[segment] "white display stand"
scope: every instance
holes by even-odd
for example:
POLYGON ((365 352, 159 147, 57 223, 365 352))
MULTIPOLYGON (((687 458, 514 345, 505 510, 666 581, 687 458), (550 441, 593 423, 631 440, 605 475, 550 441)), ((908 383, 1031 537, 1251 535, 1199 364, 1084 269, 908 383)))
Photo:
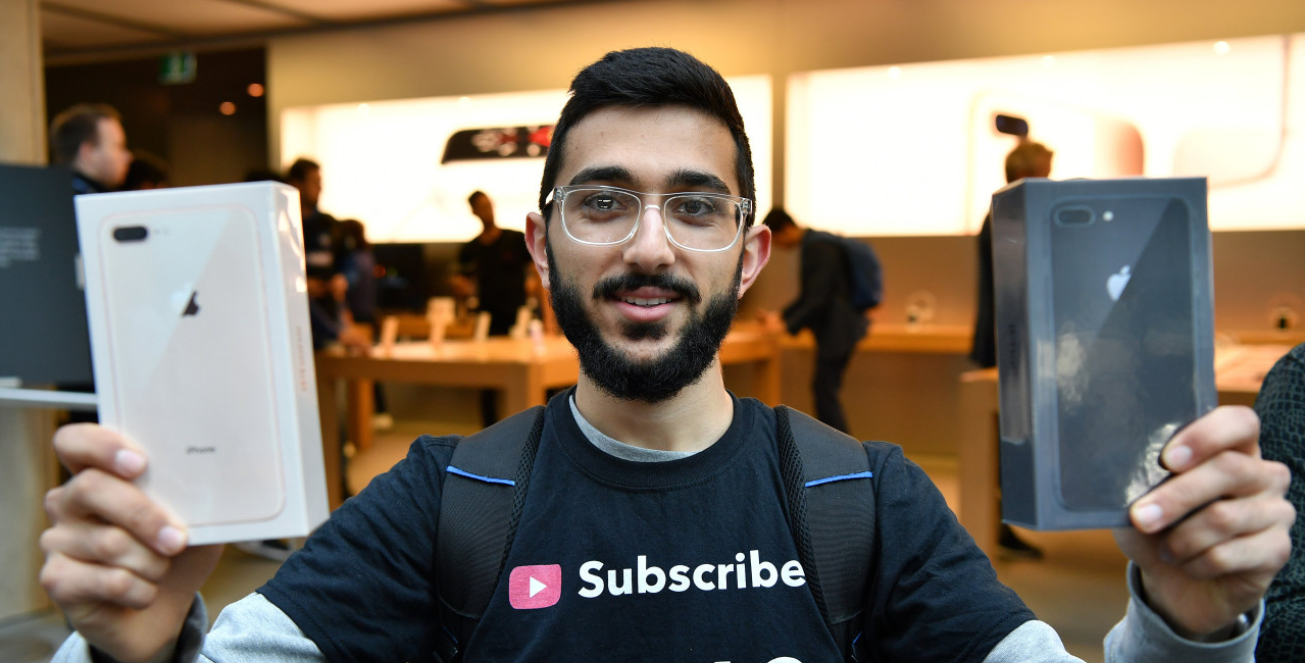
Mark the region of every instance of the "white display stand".
POLYGON ((35 389, 12 388, 0 387, 0 407, 39 408, 60 409, 82 411, 94 411, 97 407, 97 396, 92 393, 70 392, 35 389))

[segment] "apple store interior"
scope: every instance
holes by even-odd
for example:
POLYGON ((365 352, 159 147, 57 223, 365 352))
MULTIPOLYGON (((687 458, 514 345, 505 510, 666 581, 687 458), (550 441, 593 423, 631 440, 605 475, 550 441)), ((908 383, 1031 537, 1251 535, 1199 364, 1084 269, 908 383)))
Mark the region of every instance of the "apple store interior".
MULTIPOLYGON (((134 161, 119 184, 89 175, 91 192, 164 186, 174 189, 276 180, 314 198, 303 210, 309 296, 315 274, 309 217, 329 212, 333 242, 368 251, 359 281, 328 273, 316 282, 372 297, 361 309, 340 290, 338 327, 321 343, 314 327, 314 374, 327 500, 334 510, 400 461, 419 435, 466 435, 576 384, 579 367, 524 247, 512 247, 523 273, 505 315, 490 315, 498 287, 467 266, 481 233, 529 232, 552 130, 577 72, 610 51, 657 45, 686 51, 718 70, 731 87, 750 140, 756 180, 755 223, 780 207, 799 225, 869 244, 879 262, 882 291, 840 377, 841 426, 856 439, 890 441, 928 474, 998 574, 1080 659, 1103 660, 1103 639, 1127 606, 1126 559, 1108 529, 1040 531, 1000 523, 998 385, 995 361, 976 361, 976 319, 982 316, 980 235, 997 191, 1008 184, 1012 151, 1033 141, 1048 148, 1049 179, 1204 178, 1208 213, 1214 372, 1219 404, 1253 405, 1269 367, 1305 339, 1305 8, 1301 0, 981 0, 189 0, 0 0, 0 208, 21 195, 5 167, 44 168, 53 162, 50 133, 61 112, 85 103, 112 106, 134 161)), ((40 581, 44 493, 67 479, 50 442, 57 428, 94 408, 23 402, 22 394, 75 381, 7 376, 5 337, 0 342, 0 663, 47 662, 70 631, 40 581)), ((806 294, 800 251, 784 249, 777 229, 768 264, 746 292, 720 355, 725 386, 736 395, 824 416, 817 340, 775 315, 806 294)), ((210 618, 267 582, 302 538, 228 546, 202 590, 210 618)), ((10 218, 0 220, 0 316, 39 323, 44 314, 3 298, 17 289, 24 241, 10 218)), ((1101 290, 1116 301, 1128 283, 1128 266, 1101 290)), ((192 314, 208 304, 192 292, 171 305, 192 314)))

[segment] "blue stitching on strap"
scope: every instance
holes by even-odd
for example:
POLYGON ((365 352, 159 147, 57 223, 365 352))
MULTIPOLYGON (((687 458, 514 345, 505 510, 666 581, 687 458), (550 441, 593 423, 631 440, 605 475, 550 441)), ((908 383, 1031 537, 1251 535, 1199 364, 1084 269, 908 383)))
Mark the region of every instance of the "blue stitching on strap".
POLYGON ((516 486, 513 480, 489 477, 468 472, 451 465, 446 468, 449 473, 468 478, 484 482, 512 486, 516 486))
POLYGON ((826 478, 809 481, 804 484, 808 488, 824 484, 838 481, 859 479, 866 478, 873 478, 873 473, 868 471, 858 473, 834 476, 826 478))

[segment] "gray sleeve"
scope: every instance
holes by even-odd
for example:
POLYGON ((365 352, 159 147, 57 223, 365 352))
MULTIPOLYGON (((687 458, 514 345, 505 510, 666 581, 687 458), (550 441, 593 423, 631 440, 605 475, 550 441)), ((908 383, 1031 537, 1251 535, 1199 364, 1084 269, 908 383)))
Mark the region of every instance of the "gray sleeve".
MULTIPOLYGON (((175 654, 171 660, 175 663, 213 662, 238 663, 249 661, 284 663, 321 663, 326 660, 314 643, 305 636, 289 617, 259 594, 253 593, 224 609, 206 637, 207 615, 203 601, 198 597, 185 621, 175 654)), ((52 659, 52 663, 93 663, 90 648, 80 634, 74 633, 64 643, 52 659)))
MULTIPOLYGON (((1140 663, 1156 661, 1182 661, 1186 663, 1250 663, 1254 661, 1254 650, 1263 613, 1263 603, 1255 609, 1249 630, 1229 640, 1217 643, 1199 643, 1184 639, 1175 634, 1155 612, 1139 599, 1140 577, 1134 565, 1129 563, 1128 586, 1131 596, 1125 616, 1107 635, 1104 642, 1105 660, 1111 663, 1140 663)), ((1069 663, 1082 661, 1067 652, 1055 631, 1043 621, 1029 621, 1012 631, 986 656, 985 663, 1069 663)))
MULTIPOLYGON (((325 658, 314 642, 310 640, 288 616, 259 593, 252 593, 222 611, 203 644, 201 660, 234 663, 253 661, 284 663, 323 663, 325 658)), ((177 658, 175 663, 183 663, 194 659, 177 658)))
POLYGON ((1130 663, 1134 661, 1182 661, 1186 663, 1248 663, 1254 661, 1254 652, 1264 612, 1263 600, 1248 616, 1249 629, 1227 641, 1212 643, 1199 643, 1184 639, 1174 633, 1164 621, 1140 599, 1140 573, 1130 561, 1128 575, 1128 588, 1131 596, 1125 618, 1112 629, 1105 639, 1105 659, 1118 663, 1130 663))
MULTIPOLYGON (((208 623, 206 607, 201 597, 197 594, 184 622, 172 657, 164 660, 175 661, 195 661, 199 654, 199 650, 204 640, 204 634, 208 623)), ((51 659, 51 663, 87 663, 112 661, 102 654, 93 658, 90 646, 79 632, 74 631, 64 642, 51 659)), ((161 653, 157 658, 163 658, 161 653)))

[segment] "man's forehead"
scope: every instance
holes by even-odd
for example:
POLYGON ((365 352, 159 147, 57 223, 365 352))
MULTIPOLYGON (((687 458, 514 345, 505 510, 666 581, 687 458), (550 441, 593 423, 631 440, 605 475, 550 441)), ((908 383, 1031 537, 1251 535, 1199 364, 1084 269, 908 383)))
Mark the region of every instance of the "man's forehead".
POLYGON ((678 105, 649 107, 608 106, 592 111, 574 125, 564 144, 556 184, 608 183, 650 189, 685 187, 717 189, 724 193, 739 193, 736 169, 737 147, 727 126, 719 119, 696 109, 678 105))

